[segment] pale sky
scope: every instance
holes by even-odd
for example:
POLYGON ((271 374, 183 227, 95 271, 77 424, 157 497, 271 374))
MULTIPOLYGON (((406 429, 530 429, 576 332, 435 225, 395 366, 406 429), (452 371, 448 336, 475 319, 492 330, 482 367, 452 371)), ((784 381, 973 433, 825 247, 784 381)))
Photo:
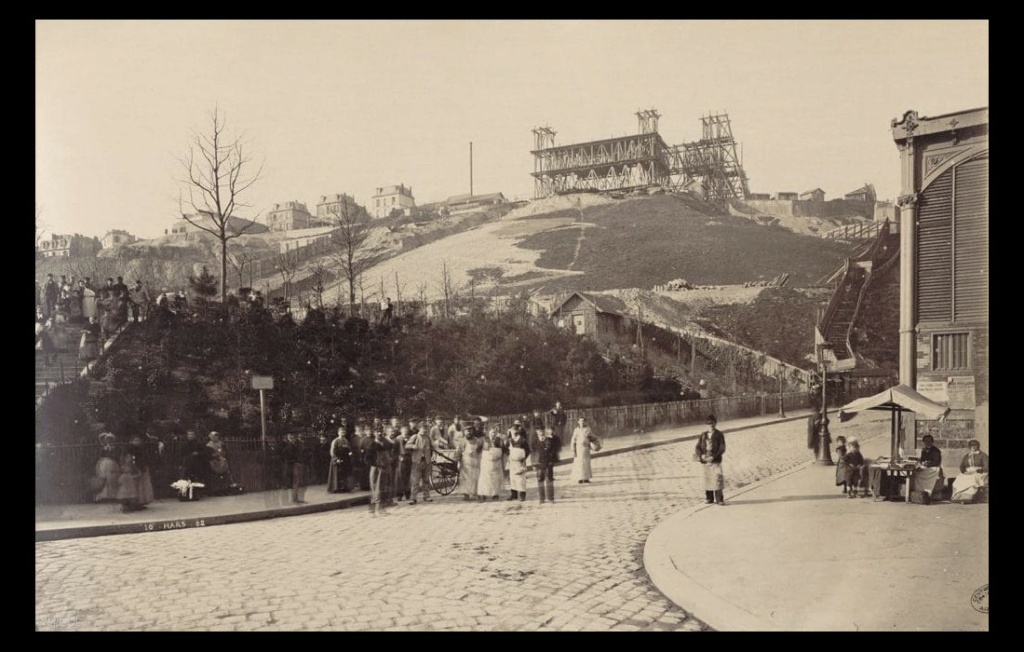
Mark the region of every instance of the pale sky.
POLYGON ((244 136, 250 152, 265 162, 263 176, 246 196, 253 207, 239 215, 263 215, 273 204, 297 199, 313 211, 321 195, 345 192, 367 205, 377 186, 405 183, 420 204, 470 192, 470 141, 473 149, 473 192, 501 192, 510 199, 533 197, 533 128, 547 125, 556 131, 556 146, 637 133, 637 110, 655 108, 660 114, 659 131, 669 146, 699 139, 701 116, 728 112, 752 192, 804 191, 820 187, 830 200, 871 182, 882 200, 899 194, 899 159, 889 122, 911 108, 926 117, 989 105, 987 20, 859 21, 533 21, 325 21, 275 20, 221 21, 40 21, 36 22, 36 204, 47 233, 76 233, 102 237, 109 229, 124 229, 142 238, 161 236, 179 214, 177 182, 192 130, 207 127, 214 106, 225 115, 229 134, 244 136))

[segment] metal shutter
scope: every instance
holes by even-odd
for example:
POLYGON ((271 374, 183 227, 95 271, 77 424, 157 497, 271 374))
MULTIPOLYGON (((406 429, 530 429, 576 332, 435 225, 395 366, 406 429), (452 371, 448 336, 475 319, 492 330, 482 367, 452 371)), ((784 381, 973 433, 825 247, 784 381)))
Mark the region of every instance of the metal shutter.
POLYGON ((954 231, 954 274, 953 315, 954 321, 972 321, 987 320, 989 263, 988 254, 988 155, 959 165, 955 168, 954 231))
POLYGON ((948 321, 952 319, 952 196, 953 177, 952 169, 943 173, 921 193, 918 210, 917 285, 918 321, 948 321))

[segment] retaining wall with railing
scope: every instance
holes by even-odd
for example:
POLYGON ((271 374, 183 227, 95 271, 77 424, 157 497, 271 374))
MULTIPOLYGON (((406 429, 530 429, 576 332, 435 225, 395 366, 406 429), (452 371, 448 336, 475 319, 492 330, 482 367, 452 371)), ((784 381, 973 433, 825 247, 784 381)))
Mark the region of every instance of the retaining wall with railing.
MULTIPOLYGON (((810 407, 809 397, 806 391, 782 394, 768 394, 582 409, 566 408, 567 423, 561 439, 567 444, 575 423, 582 415, 600 437, 608 438, 688 425, 701 425, 708 414, 715 414, 719 421, 778 413, 781 399, 783 410, 794 410, 810 407)), ((98 490, 96 486, 96 465, 100 457, 100 445, 38 445, 36 449, 35 479, 37 504, 71 504, 92 502, 98 490)), ((224 438, 232 480, 246 492, 264 491, 284 487, 284 468, 271 443, 264 444, 260 439, 224 438)), ((169 485, 178 479, 183 440, 167 441, 150 471, 156 497, 172 498, 176 495, 169 485)), ((329 454, 316 435, 302 438, 308 452, 307 482, 312 485, 325 483, 329 454)), ((502 415, 489 418, 487 426, 495 426, 504 434, 521 415, 502 415)), ((126 450, 120 445, 114 449, 118 457, 126 450)), ((545 411, 545 417, 550 424, 551 415, 545 411)))

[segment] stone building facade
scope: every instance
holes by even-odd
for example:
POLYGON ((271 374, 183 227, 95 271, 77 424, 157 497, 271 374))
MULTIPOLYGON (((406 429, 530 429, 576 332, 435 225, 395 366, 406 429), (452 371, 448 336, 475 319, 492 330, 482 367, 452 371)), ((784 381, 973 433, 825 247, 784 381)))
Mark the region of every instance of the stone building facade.
POLYGON ((933 434, 938 447, 956 459, 971 438, 978 438, 987 449, 989 393, 989 304, 988 112, 987 107, 931 117, 920 116, 912 110, 892 122, 891 128, 901 161, 901 193, 898 199, 901 232, 900 299, 900 382, 951 408, 944 422, 915 422, 917 442, 925 434, 933 434))

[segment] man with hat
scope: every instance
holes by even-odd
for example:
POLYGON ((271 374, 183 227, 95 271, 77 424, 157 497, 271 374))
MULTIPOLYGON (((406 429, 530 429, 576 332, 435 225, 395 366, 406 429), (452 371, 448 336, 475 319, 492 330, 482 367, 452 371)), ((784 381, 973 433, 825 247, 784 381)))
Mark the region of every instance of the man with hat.
POLYGON ((719 505, 725 505, 723 492, 724 488, 724 478, 722 470, 722 457, 727 449, 723 433, 716 428, 717 420, 714 415, 709 415, 706 420, 707 430, 701 433, 695 448, 695 459, 703 465, 703 477, 706 501, 707 504, 717 503, 719 505))
MULTIPOLYGON (((404 445, 410 457, 411 466, 410 483, 411 497, 410 504, 417 504, 417 497, 422 493, 424 502, 432 502, 430 495, 430 468, 433 456, 434 436, 440 430, 439 426, 434 426, 428 434, 425 428, 418 428, 404 445)), ((440 423, 440 416, 435 420, 440 423)))
POLYGON ((515 419, 512 426, 506 431, 506 441, 510 440, 514 435, 518 434, 528 439, 528 435, 527 431, 524 427, 521 419, 515 419))
POLYGON ((553 468, 558 463, 561 446, 560 440, 554 437, 553 430, 549 428, 537 431, 536 456, 535 468, 537 475, 539 502, 543 505, 546 500, 551 504, 555 503, 554 484, 554 475, 553 468))
POLYGON ((454 448, 454 443, 448 439, 444 425, 444 421, 441 415, 435 416, 433 425, 429 428, 429 437, 433 448, 440 448, 449 449, 454 448))

